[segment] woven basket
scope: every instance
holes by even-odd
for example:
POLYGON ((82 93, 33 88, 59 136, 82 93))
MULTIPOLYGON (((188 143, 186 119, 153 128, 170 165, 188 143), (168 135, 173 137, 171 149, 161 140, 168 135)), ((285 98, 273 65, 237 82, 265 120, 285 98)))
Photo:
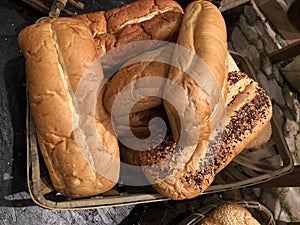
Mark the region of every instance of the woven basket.
MULTIPOLYGON (((263 225, 276 225, 273 214, 272 214, 270 210, 260 203, 255 201, 234 201, 234 203, 236 203, 246 208, 259 223, 263 225)), ((202 208, 197 210, 179 223, 179 224, 176 225, 198 225, 201 220, 202 220, 210 213, 219 206, 225 203, 230 203, 228 202, 219 202, 221 203, 208 205, 202 208)))
MULTIPOLYGON (((169 200, 158 193, 150 186, 138 187, 131 187, 118 184, 111 190, 100 195, 89 198, 81 199, 73 199, 63 196, 56 192, 53 188, 42 158, 39 152, 34 123, 31 117, 29 108, 28 106, 27 121, 27 162, 28 160, 27 173, 28 185, 30 194, 33 200, 36 204, 49 209, 85 209, 126 205, 162 201, 169 200)), ((269 142, 260 148, 244 151, 238 156, 225 168, 217 175, 214 182, 203 194, 207 194, 226 191, 250 186, 265 182, 286 174, 292 171, 294 166, 293 159, 281 132, 274 118, 272 118, 272 127, 273 131, 272 136, 269 142), (268 159, 278 159, 273 163, 268 159), (254 156, 263 156, 263 159, 254 156)), ((240 69, 255 79, 256 77, 250 64, 245 57, 235 52, 230 52, 240 69)), ((130 174, 134 178, 135 174, 130 174)))

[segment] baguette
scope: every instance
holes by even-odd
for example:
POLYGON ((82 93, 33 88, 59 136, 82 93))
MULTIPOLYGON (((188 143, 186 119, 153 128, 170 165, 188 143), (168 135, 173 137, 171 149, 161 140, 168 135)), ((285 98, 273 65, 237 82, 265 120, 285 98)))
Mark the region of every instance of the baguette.
POLYGON ((98 81, 103 79, 100 68, 93 64, 98 56, 95 43, 90 29, 83 23, 78 20, 69 18, 57 18, 43 21, 27 27, 21 31, 18 37, 19 46, 26 59, 26 73, 29 96, 29 102, 36 129, 39 146, 47 167, 54 187, 61 194, 72 197, 85 197, 102 193, 110 189, 116 184, 119 174, 119 149, 117 140, 113 132, 109 116, 104 109, 102 103, 103 90, 100 91, 95 108, 95 118, 89 121, 88 117, 84 117, 78 107, 75 95, 82 77, 86 74, 88 79, 94 78, 98 81), (94 134, 90 135, 81 126, 76 127, 78 121, 95 124, 96 134, 103 146, 95 149, 86 149, 83 145, 91 141, 94 134), (101 153, 106 157, 102 159, 92 157, 101 153), (110 163, 110 171, 104 168, 105 163, 110 163), (87 141, 81 141, 77 139, 78 135, 87 141), (83 154, 84 150, 88 154, 83 154), (102 167, 102 171, 97 170, 102 167))
MULTIPOLYGON (((177 106, 172 106, 168 101, 164 101, 164 105, 169 119, 173 136, 177 142, 183 137, 189 145, 195 144, 194 139, 200 142, 207 141, 211 132, 212 126, 213 107, 221 100, 226 98, 227 86, 227 64, 228 56, 226 26, 225 22, 219 10, 211 2, 199 0, 191 3, 187 6, 178 35, 177 44, 186 48, 195 54, 206 63, 211 73, 210 78, 208 74, 199 74, 197 78, 203 81, 200 86, 194 79, 177 68, 172 66, 169 71, 168 78, 184 89, 194 104, 195 110, 197 113, 196 119, 190 112, 190 105, 184 106, 180 101, 177 106), (215 92, 209 93, 203 88, 211 88, 212 86, 215 92), (182 123, 181 118, 185 118, 188 123, 182 123)), ((193 62, 194 57, 188 59, 184 62, 180 62, 181 59, 174 58, 174 61, 179 60, 179 65, 188 66, 193 62)), ((166 96, 176 96, 176 89, 172 88, 166 88, 166 96)))

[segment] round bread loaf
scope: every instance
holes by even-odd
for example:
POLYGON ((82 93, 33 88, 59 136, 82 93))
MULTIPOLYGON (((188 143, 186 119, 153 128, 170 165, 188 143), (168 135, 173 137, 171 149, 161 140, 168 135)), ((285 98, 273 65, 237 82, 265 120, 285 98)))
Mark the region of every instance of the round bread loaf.
POLYGON ((236 203, 226 203, 218 207, 214 210, 199 223, 198 225, 260 225, 260 224, 252 215, 246 208, 236 203))

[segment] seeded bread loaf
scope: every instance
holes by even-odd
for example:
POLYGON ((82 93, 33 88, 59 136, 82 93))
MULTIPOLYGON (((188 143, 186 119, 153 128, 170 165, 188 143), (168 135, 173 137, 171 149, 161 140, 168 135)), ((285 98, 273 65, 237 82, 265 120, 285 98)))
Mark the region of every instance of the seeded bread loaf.
POLYGON ((260 225, 260 224, 252 215, 246 208, 236 203, 226 203, 221 205, 214 210, 201 221, 198 225, 260 225))
MULTIPOLYGON (((214 139, 209 141, 208 147, 202 143, 198 144, 195 149, 177 145, 171 134, 164 139, 166 140, 153 150, 145 149, 142 150, 147 150, 140 153, 140 163, 144 168, 145 173, 149 181, 153 183, 153 187, 160 193, 172 199, 181 199, 192 198, 199 195, 207 189, 213 181, 216 175, 231 162, 233 158, 237 155, 257 136, 270 120, 272 115, 272 108, 270 99, 261 86, 252 79, 251 82, 230 102, 226 108, 226 115, 225 130, 218 133, 214 136, 214 139), (202 148, 201 150, 205 152, 205 155, 198 154, 197 148, 202 148)), ((248 76, 243 73, 239 72, 229 72, 229 80, 233 80, 233 85, 248 76)))

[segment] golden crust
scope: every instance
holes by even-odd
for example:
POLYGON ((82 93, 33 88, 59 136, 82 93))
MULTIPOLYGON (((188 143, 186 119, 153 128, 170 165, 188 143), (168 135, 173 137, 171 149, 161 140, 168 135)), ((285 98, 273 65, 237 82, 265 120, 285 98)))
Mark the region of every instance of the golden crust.
POLYGON ((91 30, 94 36, 101 34, 107 33, 107 23, 105 17, 105 11, 98 11, 100 12, 96 12, 78 15, 79 16, 75 16, 72 18, 78 19, 85 23, 91 30))
MULTIPOLYGON (((207 1, 194 1, 187 6, 181 24, 177 40, 177 44, 186 48, 195 54, 206 63, 213 76, 210 80, 206 79, 206 86, 218 85, 223 94, 225 99, 227 76, 227 71, 226 64, 228 51, 227 48, 226 25, 222 16, 218 9, 211 3, 207 1), (216 84, 208 84, 212 79, 215 79, 216 84)), ((179 131, 185 131, 184 135, 190 140, 207 141, 211 128, 212 113, 210 104, 213 102, 218 102, 221 93, 216 92, 210 96, 211 101, 209 102, 206 91, 198 85, 196 81, 182 71, 172 66, 169 72, 168 78, 173 81, 178 85, 184 88, 186 93, 194 104, 198 117, 194 118, 189 111, 188 107, 182 106, 181 111, 174 112, 174 108, 165 100, 164 103, 174 138, 177 142, 183 134, 179 131), (182 128, 180 118, 184 118, 189 121, 182 128), (195 128, 200 132, 190 132, 195 128)), ((193 62, 192 59, 185 59, 183 67, 193 62)), ((177 94, 170 93, 172 96, 177 94)), ((200 74, 198 79, 201 79, 200 74)), ((217 86, 215 90, 219 88, 217 86)))
POLYGON ((272 127, 271 122, 267 122, 266 125, 258 135, 244 148, 246 149, 250 149, 257 148, 267 143, 270 139, 272 135, 272 127))
POLYGON ((199 225, 260 225, 260 224, 251 214, 246 208, 236 203, 225 203, 215 209, 198 224, 199 225))
POLYGON ((127 25, 130 25, 142 22, 150 19, 159 13, 163 13, 167 11, 177 11, 183 13, 181 6, 176 2, 172 0, 140 0, 132 3, 119 8, 115 8, 110 10, 105 13, 105 17, 107 21, 108 27, 108 32, 113 34, 117 33, 127 25))
POLYGON ((26 69, 30 108, 32 113, 37 130, 37 134, 40 148, 44 158, 53 184, 56 190, 65 195, 75 197, 84 197, 98 194, 106 191, 112 188, 117 181, 119 172, 119 152, 117 140, 113 133, 109 118, 103 109, 102 102, 102 93, 100 93, 97 104, 101 106, 96 114, 95 123, 98 135, 109 155, 109 159, 115 162, 114 167, 114 173, 111 180, 107 179, 92 168, 89 161, 83 156, 74 137, 74 128, 75 118, 77 114, 72 100, 77 89, 78 83, 85 72, 93 63, 97 56, 96 47, 91 32, 87 26, 77 20, 68 18, 60 18, 40 22, 28 27, 21 31, 18 39, 20 47, 26 59, 26 69))

